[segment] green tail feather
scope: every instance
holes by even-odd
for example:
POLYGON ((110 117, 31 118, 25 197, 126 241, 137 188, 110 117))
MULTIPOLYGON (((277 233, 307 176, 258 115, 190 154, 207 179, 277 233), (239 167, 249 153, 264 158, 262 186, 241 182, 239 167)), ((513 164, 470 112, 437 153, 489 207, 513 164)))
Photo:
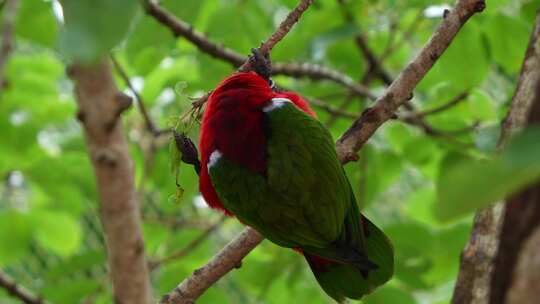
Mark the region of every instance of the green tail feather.
POLYGON ((388 281, 393 276, 394 262, 393 248, 389 240, 382 231, 366 218, 361 219, 366 221, 366 239, 367 257, 379 267, 370 271, 367 275, 363 274, 356 266, 349 264, 329 262, 321 264, 318 257, 306 253, 304 254, 318 282, 326 293, 338 302, 343 302, 345 298, 358 299, 371 292, 377 287, 388 281))

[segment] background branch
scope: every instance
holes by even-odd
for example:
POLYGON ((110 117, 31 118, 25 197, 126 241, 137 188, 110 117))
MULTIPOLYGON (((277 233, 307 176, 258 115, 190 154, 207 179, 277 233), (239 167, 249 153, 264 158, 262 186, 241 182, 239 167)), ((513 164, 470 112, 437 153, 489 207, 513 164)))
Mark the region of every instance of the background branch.
POLYGON ((189 304, 194 303, 197 298, 207 289, 224 275, 234 268, 240 267, 241 260, 252 250, 261 243, 264 237, 255 230, 247 226, 243 232, 229 243, 204 266, 194 271, 192 275, 183 281, 172 291, 161 299, 161 304, 189 304))
POLYGON ((37 297, 29 292, 25 288, 18 284, 6 274, 0 270, 0 287, 7 291, 7 293, 15 298, 19 299, 22 303, 29 304, 45 304, 44 300, 39 297, 37 297))
MULTIPOLYGON (((201 51, 211 56, 225 61, 230 63, 235 67, 240 67, 248 62, 248 57, 240 54, 233 50, 210 41, 206 36, 201 33, 196 31, 191 25, 173 15, 153 1, 145 1, 144 4, 147 13, 168 28, 169 28, 175 37, 183 37, 194 45, 201 51)), ((299 78, 304 77, 314 80, 328 80, 333 81, 349 89, 359 96, 369 98, 374 100, 375 96, 371 93, 367 87, 356 83, 347 75, 320 65, 305 63, 284 63, 276 62, 272 64, 272 74, 277 75, 285 75, 299 78)), ((287 28, 289 22, 296 22, 301 15, 312 1, 308 1, 304 0, 297 6, 279 27, 279 30, 274 33, 261 47, 267 48, 271 49, 291 28, 287 28)), ((203 95, 200 101, 206 100, 203 95)))
POLYGON ((14 39, 13 34, 18 10, 19 6, 19 0, 6 0, 4 4, 3 11, 2 36, 0 51, 0 92, 2 91, 5 85, 4 72, 7 61, 11 51, 13 47, 14 39))
MULTIPOLYGON (((536 186, 512 197, 506 202, 506 207, 500 203, 480 211, 476 214, 469 242, 462 252, 460 270, 454 291, 452 302, 457 304, 480 303, 503 303, 512 282, 516 277, 517 290, 527 284, 526 280, 534 276, 527 276, 526 272, 540 272, 540 269, 533 266, 539 264, 531 263, 528 267, 532 267, 525 271, 521 268, 520 272, 523 278, 513 275, 520 249, 525 242, 527 237, 539 222, 540 210, 539 188, 536 186), (501 238, 499 245, 499 233, 501 238)), ((502 126, 499 144, 500 148, 509 140, 512 134, 520 130, 530 123, 540 121, 540 92, 537 91, 540 84, 540 51, 538 44, 540 33, 540 14, 536 22, 536 26, 531 37, 528 50, 523 63, 517 88, 511 103, 510 109, 502 126)), ((525 299, 510 292, 509 299, 525 299)), ((522 293, 531 299, 537 300, 537 295, 535 291, 534 297, 530 297, 530 293, 522 293)), ((509 303, 534 303, 532 302, 511 300, 509 303)), ((537 256, 539 248, 536 248, 532 253, 537 256)), ((531 258, 523 258, 522 262, 531 261, 531 258)))
POLYGON ((100 217, 103 227, 106 241, 109 264, 114 296, 117 303, 149 304, 151 300, 151 290, 145 257, 144 246, 141 230, 139 208, 134 183, 134 178, 132 161, 129 155, 127 142, 124 137, 120 116, 124 110, 128 108, 132 100, 127 96, 119 92, 114 82, 109 63, 101 63, 91 67, 74 65, 68 69, 68 74, 74 81, 76 98, 79 109, 77 116, 84 128, 88 152, 95 171, 100 202, 100 217))
POLYGON ((151 271, 155 270, 157 268, 161 265, 165 263, 169 262, 173 260, 179 259, 188 254, 195 249, 201 244, 216 230, 223 224, 227 217, 223 215, 218 221, 205 229, 201 235, 200 235, 181 249, 165 257, 149 262, 149 267, 151 271))
POLYGON ((111 61, 115 69, 118 74, 135 97, 137 106, 142 115, 147 129, 154 135, 159 135, 159 131, 156 127, 149 114, 142 98, 132 84, 129 77, 123 68, 117 60, 114 55, 110 54, 111 61))

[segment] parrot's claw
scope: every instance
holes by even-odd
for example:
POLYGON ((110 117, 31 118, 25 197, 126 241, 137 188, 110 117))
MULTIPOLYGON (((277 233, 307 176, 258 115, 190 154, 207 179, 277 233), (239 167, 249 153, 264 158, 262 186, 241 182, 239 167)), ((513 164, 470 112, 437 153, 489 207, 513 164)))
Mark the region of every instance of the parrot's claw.
POLYGON ((264 54, 261 52, 259 48, 252 48, 251 50, 252 54, 250 56, 250 61, 252 69, 259 75, 271 83, 271 79, 270 79, 272 67, 271 69, 271 62, 270 57, 268 53, 264 54))

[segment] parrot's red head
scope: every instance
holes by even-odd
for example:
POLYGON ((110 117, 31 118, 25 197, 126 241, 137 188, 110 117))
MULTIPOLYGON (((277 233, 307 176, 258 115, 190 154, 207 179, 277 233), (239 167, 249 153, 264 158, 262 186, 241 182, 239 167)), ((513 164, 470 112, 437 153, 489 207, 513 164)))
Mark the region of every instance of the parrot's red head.
POLYGON ((207 164, 211 153, 216 150, 221 151, 228 159, 244 166, 265 176, 267 167, 266 160, 266 139, 267 135, 265 129, 263 108, 270 103, 272 98, 286 98, 290 100, 299 108, 310 115, 315 116, 306 101, 296 94, 291 92, 274 92, 267 81, 253 72, 241 72, 232 75, 221 82, 209 97, 203 117, 200 140, 201 160, 200 191, 210 207, 218 209, 228 213, 223 207, 210 181, 207 168, 207 164))

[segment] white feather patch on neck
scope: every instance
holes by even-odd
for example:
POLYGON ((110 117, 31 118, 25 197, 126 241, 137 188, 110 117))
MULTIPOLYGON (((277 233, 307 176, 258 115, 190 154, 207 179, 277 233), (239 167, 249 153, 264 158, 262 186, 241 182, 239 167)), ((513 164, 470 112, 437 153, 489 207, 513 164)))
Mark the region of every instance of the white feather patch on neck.
POLYGON ((209 161, 207 165, 208 170, 212 167, 216 165, 216 164, 222 156, 222 153, 218 150, 216 149, 210 154, 209 161))
POLYGON ((283 106, 287 103, 292 103, 292 101, 286 98, 273 98, 270 103, 263 108, 263 112, 270 112, 283 106))

